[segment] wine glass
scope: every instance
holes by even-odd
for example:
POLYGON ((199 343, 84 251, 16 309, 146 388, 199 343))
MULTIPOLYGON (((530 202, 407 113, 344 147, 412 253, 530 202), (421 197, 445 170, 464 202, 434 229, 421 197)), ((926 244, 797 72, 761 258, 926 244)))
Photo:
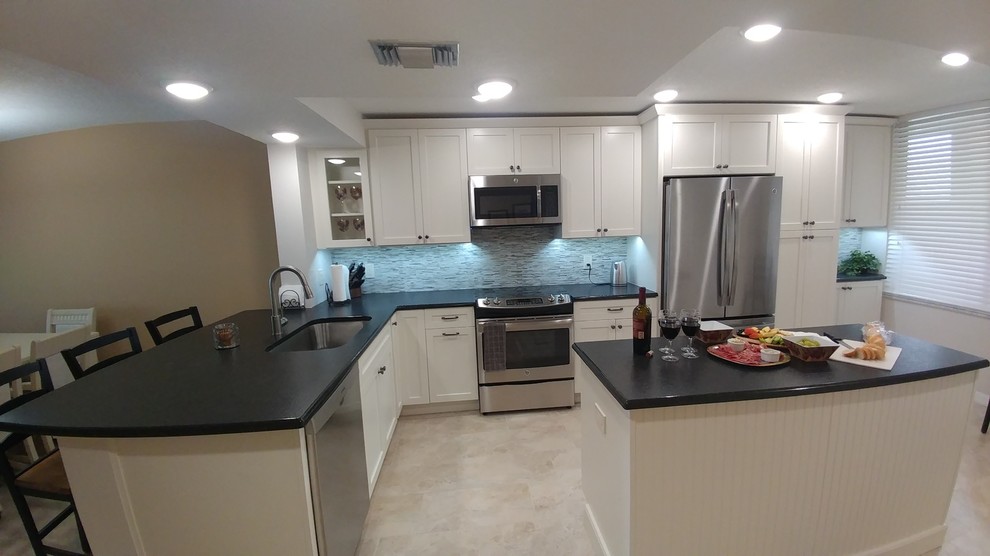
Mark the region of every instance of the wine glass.
POLYGON ((698 358, 698 350, 693 347, 693 342, 695 334, 700 330, 701 319, 698 309, 685 309, 681 311, 681 326, 684 333, 689 338, 689 346, 682 348, 683 356, 689 359, 698 358))
POLYGON ((674 354, 676 353, 672 346, 673 340, 679 334, 681 327, 681 322, 676 312, 669 310, 664 310, 659 321, 659 325, 663 336, 667 339, 668 343, 666 347, 660 348, 659 351, 663 354, 661 358, 664 361, 678 361, 678 359, 674 354))

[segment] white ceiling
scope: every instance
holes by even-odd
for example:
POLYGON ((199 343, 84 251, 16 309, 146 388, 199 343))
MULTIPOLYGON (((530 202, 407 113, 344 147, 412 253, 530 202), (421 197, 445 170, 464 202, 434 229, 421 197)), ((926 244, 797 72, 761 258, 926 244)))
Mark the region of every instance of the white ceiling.
POLYGON ((637 114, 652 104, 652 94, 663 87, 679 89, 678 102, 744 101, 811 102, 821 92, 840 90, 854 113, 900 115, 990 97, 990 0, 693 0, 501 0, 493 3, 456 0, 294 0, 289 3, 269 0, 1 0, 0 5, 0 140, 107 123, 204 119, 266 143, 272 131, 295 129, 307 146, 352 147, 354 117, 598 114, 637 114), (368 42, 372 39, 460 42, 460 65, 455 68, 420 70, 378 66, 368 42), (192 105, 166 97, 161 83, 180 78, 201 81, 215 88, 209 97, 192 105), (506 99, 480 104, 470 98, 477 83, 492 76, 514 80, 517 89, 506 99), (740 28, 769 20, 785 27, 778 39, 760 45, 741 38, 740 28), (961 68, 948 68, 938 59, 952 49, 968 53, 972 62, 961 68), (336 106, 332 116, 316 106, 336 106))

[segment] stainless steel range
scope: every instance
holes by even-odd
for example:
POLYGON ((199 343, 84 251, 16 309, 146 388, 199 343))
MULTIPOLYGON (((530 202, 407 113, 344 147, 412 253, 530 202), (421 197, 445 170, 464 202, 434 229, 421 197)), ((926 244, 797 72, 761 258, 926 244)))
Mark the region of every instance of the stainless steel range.
POLYGON ((478 300, 475 306, 477 333, 480 411, 484 414, 494 412, 559 407, 572 407, 574 403, 574 367, 572 361, 572 349, 573 302, 568 294, 546 294, 523 297, 497 298, 487 297, 478 300))

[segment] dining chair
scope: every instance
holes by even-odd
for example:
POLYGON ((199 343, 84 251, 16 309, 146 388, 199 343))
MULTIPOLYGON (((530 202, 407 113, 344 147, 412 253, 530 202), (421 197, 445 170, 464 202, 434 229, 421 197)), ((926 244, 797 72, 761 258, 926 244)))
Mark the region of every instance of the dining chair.
MULTIPOLYGON (((53 385, 56 389, 72 381, 73 377, 61 354, 62 350, 72 348, 81 344, 92 338, 99 336, 87 325, 62 332, 41 340, 35 340, 31 342, 29 360, 46 359, 53 385)), ((94 350, 81 357, 82 367, 87 368, 98 362, 97 354, 94 350)), ((31 384, 36 385, 36 378, 31 384)))
POLYGON ((137 331, 133 326, 128 328, 88 340, 72 348, 62 350, 61 353, 73 376, 76 380, 139 353, 142 351, 137 331), (131 350, 120 353, 99 361, 91 366, 84 368, 79 360, 80 357, 96 350, 126 340, 131 350))
MULTIPOLYGON (((21 361, 21 352, 19 346, 14 346, 0 351, 0 372, 15 367, 21 361)), ((0 404, 1 404, 11 399, 10 385, 3 383, 0 387, 0 404)), ((7 433, 0 432, 0 442, 4 439, 7 433)), ((0 504, 0 516, 2 516, 3 508, 0 504)))
POLYGON ((96 315, 94 307, 82 309, 48 309, 46 319, 46 332, 60 332, 83 326, 91 326, 95 331, 96 321, 96 315))
POLYGON ((145 322, 145 324, 156 346, 203 327, 203 325, 197 306, 191 306, 191 307, 169 313, 145 322), (161 328, 165 327, 170 329, 173 323, 185 318, 189 318, 193 321, 191 325, 179 328, 168 333, 163 336, 161 328))
MULTIPOLYGON (((8 457, 8 451, 31 440, 28 433, 12 432, 0 441, 0 477, 7 486, 12 500, 22 521, 29 541, 36 555, 52 554, 57 555, 77 555, 90 553, 90 548, 73 500, 61 453, 57 449, 32 459, 24 470, 15 470, 8 457), (45 538, 70 515, 74 515, 83 553, 45 544, 45 538), (61 501, 69 504, 40 528, 27 501, 28 497, 61 501)), ((41 359, 0 372, 0 384, 9 388, 35 372, 41 377, 41 388, 12 398, 0 404, 0 414, 14 409, 53 390, 45 359, 41 359)))

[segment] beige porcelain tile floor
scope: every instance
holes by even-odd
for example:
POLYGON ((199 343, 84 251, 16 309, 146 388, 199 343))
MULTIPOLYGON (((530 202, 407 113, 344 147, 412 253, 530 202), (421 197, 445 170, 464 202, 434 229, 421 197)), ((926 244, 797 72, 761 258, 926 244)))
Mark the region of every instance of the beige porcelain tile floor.
MULTIPOLYGON (((583 497, 580 481, 580 433, 577 409, 486 416, 470 413, 401 418, 372 501, 359 554, 363 556, 410 555, 587 555, 595 553, 583 523, 583 497)), ((960 470, 947 521, 949 530, 940 556, 971 556, 990 554, 990 435, 979 434, 984 407, 973 405, 960 470)), ((0 488, 0 504, 4 509, 0 524, 0 556, 27 556, 31 554, 23 530, 6 488, 0 488)), ((79 545, 71 522, 57 532, 59 539, 72 548, 79 545)), ((39 512, 53 512, 52 503, 35 507, 39 512)))

